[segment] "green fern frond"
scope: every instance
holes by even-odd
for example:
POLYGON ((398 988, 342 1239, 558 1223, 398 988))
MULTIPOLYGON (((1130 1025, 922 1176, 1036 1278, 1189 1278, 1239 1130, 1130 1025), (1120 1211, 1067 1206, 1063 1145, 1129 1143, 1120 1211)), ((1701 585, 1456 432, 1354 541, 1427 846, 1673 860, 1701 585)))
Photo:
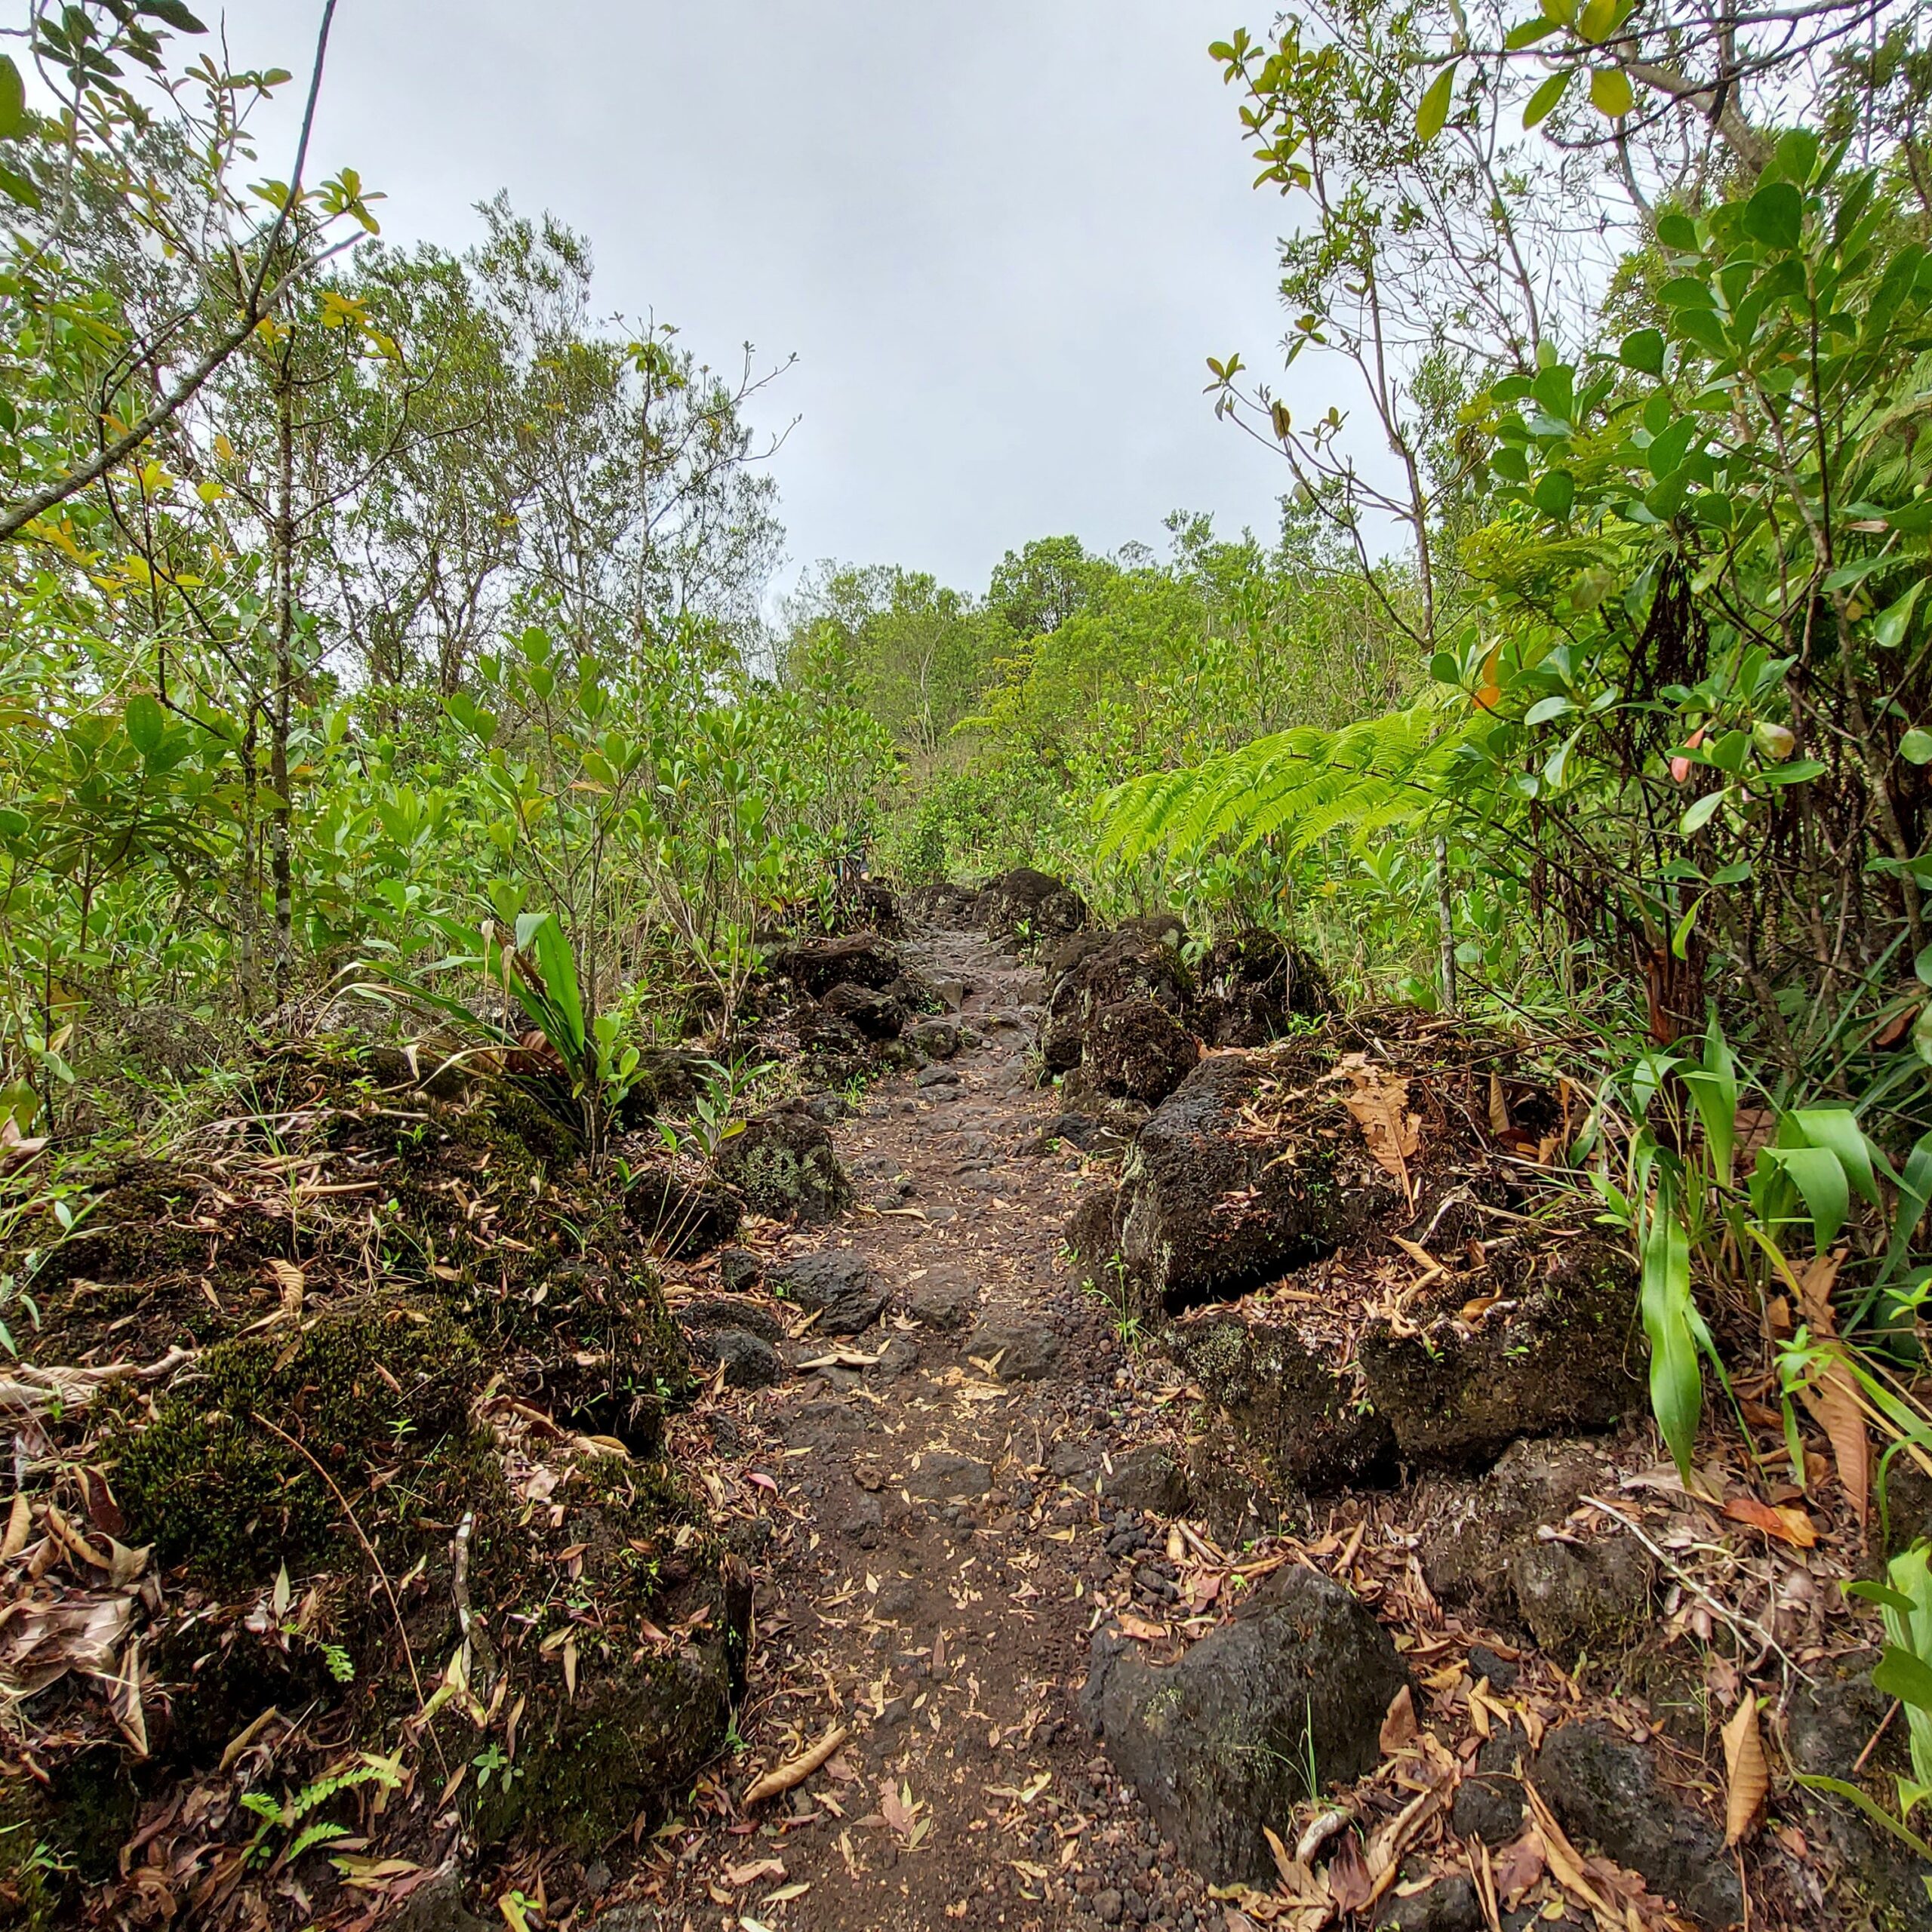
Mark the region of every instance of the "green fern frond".
POLYGON ((1358 721, 1331 732, 1304 727, 1269 735, 1191 768, 1143 775, 1115 788, 1099 806, 1099 852, 1132 862, 1160 853, 1186 862, 1226 841, 1243 850, 1261 839, 1285 835, 1293 852, 1344 830, 1355 836, 1417 821, 1438 802, 1456 749, 1466 735, 1468 724, 1447 719, 1438 703, 1428 703, 1358 721))

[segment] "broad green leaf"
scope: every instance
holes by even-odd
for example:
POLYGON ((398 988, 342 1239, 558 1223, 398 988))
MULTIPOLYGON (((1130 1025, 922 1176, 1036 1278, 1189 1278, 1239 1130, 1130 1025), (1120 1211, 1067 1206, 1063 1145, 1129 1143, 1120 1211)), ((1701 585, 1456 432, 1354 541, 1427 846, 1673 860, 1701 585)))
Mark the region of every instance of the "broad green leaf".
POLYGON ((1879 1198, 1869 1143, 1854 1115, 1846 1108, 1798 1109, 1789 1117, 1813 1146, 1829 1150, 1839 1161, 1850 1183, 1863 1198, 1875 1205, 1879 1198))
POLYGON ((1452 62, 1444 66, 1423 94, 1416 115, 1416 132, 1424 142, 1432 140, 1445 125, 1451 104, 1457 63, 1452 62))
POLYGON ((1626 368, 1655 377, 1660 377, 1663 372, 1665 342, 1660 331, 1647 327, 1625 336, 1621 346, 1619 358, 1626 368))
POLYGON ((1586 0, 1577 20, 1577 29, 1583 37, 1593 43, 1600 43, 1607 38, 1617 25, 1621 10, 1621 0, 1586 0))
POLYGON ((1883 648, 1894 650, 1903 643, 1915 608, 1924 589, 1926 580, 1921 576, 1903 595, 1877 617, 1873 633, 1875 641, 1883 648))
POLYGON ((1567 518, 1574 506, 1576 492, 1574 477, 1567 470, 1558 469, 1546 472, 1537 482, 1532 494, 1537 508, 1552 519, 1560 522, 1567 518))
POLYGON ((1701 796, 1684 812, 1679 829, 1686 835, 1694 834, 1705 826, 1723 804, 1727 795, 1727 791, 1721 789, 1701 796))
POLYGON ((1526 131, 1534 128, 1554 111, 1567 92, 1574 70, 1567 66, 1547 78, 1531 94, 1523 112, 1523 125, 1526 131))
POLYGON ((1755 239, 1777 249, 1791 250, 1797 248, 1802 235, 1804 205, 1800 191, 1787 181, 1775 181, 1760 187, 1745 205, 1742 221, 1746 232, 1755 239))
POLYGON ((137 693, 128 701, 125 716, 125 727, 129 740, 144 759, 151 758, 160 747, 166 731, 166 713, 157 699, 148 693, 137 693))
POLYGON ((1785 1170, 1804 1201, 1812 1221, 1815 1245, 1822 1254, 1841 1231, 1849 1212, 1850 1191, 1844 1168, 1834 1152, 1817 1146, 1792 1148, 1765 1148, 1759 1158, 1785 1170))
POLYGON ((159 20, 184 34, 198 35, 208 32, 202 21, 180 0, 140 0, 137 10, 142 15, 159 20))
POLYGON ((0 139, 17 138, 24 131, 27 123, 23 78, 17 67, 10 56, 0 55, 0 139))
POLYGON ((1900 754, 1909 762, 1917 765, 1923 765, 1932 761, 1932 734, 1918 726, 1909 729, 1900 738, 1900 754))
POLYGON ((1635 106, 1634 91, 1629 79, 1620 67, 1601 67, 1592 69, 1589 92, 1592 106, 1604 116, 1617 120, 1629 115, 1635 106))

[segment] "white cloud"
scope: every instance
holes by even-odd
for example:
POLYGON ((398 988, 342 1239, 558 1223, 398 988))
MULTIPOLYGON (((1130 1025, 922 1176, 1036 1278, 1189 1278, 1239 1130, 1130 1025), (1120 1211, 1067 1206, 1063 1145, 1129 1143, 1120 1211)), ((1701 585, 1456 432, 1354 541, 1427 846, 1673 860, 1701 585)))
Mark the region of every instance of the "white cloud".
MULTIPOLYGON (((1244 17, 1235 0, 755 1, 732 7, 614 0, 340 0, 314 158, 326 170, 348 162, 386 194, 386 232, 463 247, 476 232, 470 205, 503 186, 521 211, 549 208, 592 238, 604 304, 677 321, 688 346, 728 361, 746 338, 772 359, 796 350, 800 361, 768 398, 768 419, 803 418, 777 463, 791 558, 905 562, 975 588, 1005 548, 1066 530, 1100 547, 1159 540, 1161 516, 1182 506, 1272 529, 1284 466, 1211 417, 1203 359, 1238 347, 1257 369, 1278 364, 1274 238, 1287 214, 1278 198, 1252 192, 1234 105, 1204 48, 1244 17)), ((237 59, 305 71, 319 0, 242 0, 226 23, 237 59)), ((1297 365, 1295 402, 1315 400, 1321 372, 1297 365)), ((281 172, 285 140, 263 148, 263 168, 281 172)))

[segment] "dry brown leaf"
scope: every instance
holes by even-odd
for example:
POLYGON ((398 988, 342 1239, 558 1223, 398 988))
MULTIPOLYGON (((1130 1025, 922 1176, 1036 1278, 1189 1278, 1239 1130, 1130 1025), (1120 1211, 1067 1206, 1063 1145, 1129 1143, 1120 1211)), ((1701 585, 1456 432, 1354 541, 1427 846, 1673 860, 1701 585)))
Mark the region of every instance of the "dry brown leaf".
POLYGON ((1418 1725, 1410 1687, 1405 1684, 1399 1689, 1389 1706, 1380 1731, 1380 1748, 1383 1755, 1394 1755, 1412 1742, 1417 1734, 1418 1725))
POLYGON ((1488 1120, 1492 1133, 1500 1137, 1509 1134, 1514 1131, 1502 1084, 1498 1075, 1493 1071, 1490 1076, 1488 1099, 1488 1120))
POLYGON ((1567 1838, 1534 1785, 1526 1777, 1523 1780, 1523 1788, 1549 1869, 1564 1888, 1599 1912, 1612 1917, 1612 1908, 1586 1876, 1583 1860, 1567 1838))
POLYGON ((1143 1618, 1132 1613, 1123 1613, 1118 1620, 1120 1631, 1128 1637, 1142 1641, 1163 1641, 1170 1634, 1165 1625, 1143 1618))
MULTIPOLYGON (((833 1727, 810 1751, 762 1774, 746 1791, 741 1802, 745 1809, 764 1799, 792 1788, 835 1757, 848 1736, 844 1726, 833 1727)), ((839 1770, 835 1767, 832 1776, 840 1777, 839 1770)), ((849 1775, 840 1781, 852 1782, 849 1775)))
POLYGON ((909 1784, 895 1789, 888 1780, 881 1784, 878 1809, 881 1816, 890 1828, 901 1836, 909 1835, 914 1827, 918 1805, 911 1797, 909 1784))
POLYGON ((1727 1767, 1726 1847, 1734 1847, 1750 1832, 1769 1789, 1769 1770, 1759 1727, 1756 1697, 1746 1689, 1732 1718, 1723 1726, 1721 1732, 1727 1767))
POLYGON ((10 1561, 25 1549, 32 1532, 31 1506, 24 1492, 19 1492, 14 1497, 3 1543, 0 1543, 0 1561, 10 1561))
POLYGON ((1540 1834, 1534 1826, 1497 1853, 1493 1867, 1493 1881, 1503 1904, 1513 1909, 1524 1895, 1542 1879, 1547 1862, 1540 1834))
POLYGON ((1410 1186, 1407 1158, 1417 1152, 1420 1144, 1420 1119, 1406 1112, 1409 1085, 1407 1079, 1365 1069, 1351 1068, 1349 1074, 1355 1088, 1343 1103, 1361 1128, 1371 1154, 1380 1167, 1402 1184, 1406 1195, 1410 1186))
POLYGON ((1352 1838, 1344 1837, 1325 1868, 1326 1884, 1340 1912, 1344 1915, 1362 1910, 1378 1895, 1375 1883, 1352 1838))
POLYGON ((1748 1524, 1795 1548, 1809 1549, 1817 1541, 1817 1528, 1807 1513, 1800 1509, 1768 1504, 1748 1494, 1728 1498, 1721 1512, 1727 1519, 1748 1524))
POLYGON ((1869 1512, 1870 1449, 1866 1420, 1858 1401, 1856 1381, 1836 1343, 1835 1318, 1830 1295, 1843 1255, 1816 1257, 1798 1280, 1804 1316, 1816 1343, 1829 1345, 1829 1362, 1800 1391, 1805 1406, 1830 1441, 1838 1475, 1862 1529, 1867 1523, 1869 1512))
POLYGON ((306 1282, 305 1270, 296 1264, 279 1257, 271 1258, 267 1264, 281 1291, 281 1315, 286 1319, 299 1319, 302 1313, 306 1282))
POLYGON ((786 1866, 777 1858, 767 1858, 738 1866, 726 1866, 724 1874, 731 1885, 739 1890, 771 1878, 783 1879, 787 1875, 786 1866))

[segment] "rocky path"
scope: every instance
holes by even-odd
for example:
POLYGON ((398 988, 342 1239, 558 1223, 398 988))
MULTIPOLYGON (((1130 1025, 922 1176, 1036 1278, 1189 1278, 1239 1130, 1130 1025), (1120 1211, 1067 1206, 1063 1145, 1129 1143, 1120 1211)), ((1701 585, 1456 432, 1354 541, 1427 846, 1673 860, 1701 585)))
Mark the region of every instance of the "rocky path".
POLYGON ((837 1135, 860 1204, 841 1227, 785 1244, 832 1255, 846 1278, 891 1292, 883 1321, 843 1340, 809 1328, 783 1344, 792 1374, 746 1399, 749 1459, 778 1527, 762 1558, 743 1752, 718 1781, 733 1799, 641 1897, 600 1918, 599 1924, 851 1929, 1146 1924, 1183 1932, 1208 1922, 1206 1899, 1108 1772, 1076 1710, 1092 1624, 1132 1589, 1159 1595, 1163 1553, 1134 1504, 1158 1503, 1158 1457, 1134 1454, 1134 1435, 1161 1406, 1112 1332, 1106 1306, 1071 1284, 1060 1230, 1081 1173, 1078 1152, 1042 1138, 1053 1110, 1029 1068, 1040 989, 1035 975, 975 934, 932 934, 910 949, 913 963, 956 1001, 963 1041, 957 1057, 878 1085, 837 1135), (793 1789, 732 1816, 754 1777, 838 1731, 845 1738, 829 1762, 793 1789))

